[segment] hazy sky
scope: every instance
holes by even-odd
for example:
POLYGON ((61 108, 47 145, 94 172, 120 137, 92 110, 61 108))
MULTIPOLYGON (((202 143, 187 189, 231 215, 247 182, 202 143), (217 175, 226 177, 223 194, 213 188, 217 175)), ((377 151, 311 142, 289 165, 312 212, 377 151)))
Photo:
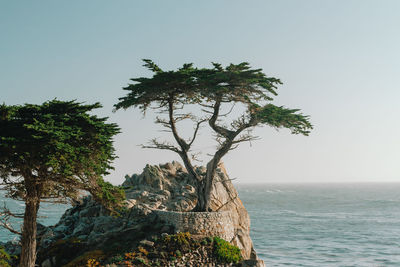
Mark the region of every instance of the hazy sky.
MULTIPOLYGON (((118 123, 124 132, 114 140, 119 158, 114 165, 116 169, 108 178, 115 183, 122 182, 124 175, 140 172, 147 163, 156 164, 178 159, 172 152, 141 149, 138 145, 153 137, 162 135, 153 124, 153 114, 143 119, 138 110, 132 109, 112 113, 112 107, 125 93, 121 88, 129 83, 129 78, 151 75, 142 66, 141 58, 151 58, 164 69, 174 69, 187 62, 191 62, 200 67, 209 67, 211 61, 227 64, 248 61, 254 68, 262 68, 267 75, 278 77, 284 82, 274 103, 292 108, 301 108, 304 114, 309 114, 315 128, 309 137, 291 135, 287 130, 276 131, 265 126, 255 132, 262 140, 243 145, 223 159, 230 175, 240 182, 317 182, 400 181, 400 87, 400 1, 350 1, 305 1, 231 1, 99 1, 12 1, 0 0, 0 101, 7 104, 40 103, 56 97, 61 100, 76 100, 88 103, 101 102, 105 107, 96 114, 110 117, 110 121, 118 123)), ((197 146, 198 150, 211 147, 214 143, 205 141, 205 134, 197 146)))

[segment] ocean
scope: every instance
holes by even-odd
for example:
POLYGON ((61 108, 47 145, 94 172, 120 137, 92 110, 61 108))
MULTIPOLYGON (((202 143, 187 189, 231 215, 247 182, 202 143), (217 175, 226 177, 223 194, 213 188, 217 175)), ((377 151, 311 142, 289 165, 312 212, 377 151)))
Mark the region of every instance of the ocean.
MULTIPOLYGON (((392 184, 367 183, 363 184, 278 184, 236 185, 240 196, 251 217, 251 234, 257 254, 265 261, 267 266, 400 266, 400 184, 392 184)), ((39 222, 48 225, 55 224, 67 206, 61 205, 44 204, 40 211, 39 222)), ((10 240, 14 237, 0 228, 0 241, 10 240)), ((7 200, 7 204, 12 209, 22 209, 22 204, 7 200)))

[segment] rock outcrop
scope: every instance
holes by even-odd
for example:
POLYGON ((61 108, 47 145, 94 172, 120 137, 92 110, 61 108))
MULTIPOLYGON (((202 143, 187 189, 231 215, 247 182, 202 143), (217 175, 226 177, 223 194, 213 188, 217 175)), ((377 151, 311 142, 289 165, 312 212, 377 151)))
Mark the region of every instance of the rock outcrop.
MULTIPOLYGON (((132 187, 127 193, 128 202, 132 205, 145 205, 147 208, 176 211, 190 211, 196 206, 197 200, 195 188, 184 167, 177 162, 173 162, 162 165, 156 166, 147 165, 142 174, 138 175, 135 174, 130 177, 126 177, 126 181, 122 185, 132 187)), ((248 213, 239 197, 237 192, 228 176, 223 164, 220 164, 216 174, 211 195, 211 208, 215 211, 230 211, 234 227, 235 235, 231 243, 237 246, 241 249, 243 257, 247 259, 257 259, 250 236, 250 219, 248 213)), ((200 166, 196 171, 202 175, 205 175, 206 169, 200 166)))
MULTIPOLYGON (((131 176, 126 176, 126 181, 121 185, 125 187, 128 211, 121 217, 109 216, 108 211, 87 197, 79 203, 66 211, 58 223, 54 226, 39 228, 39 253, 38 259, 43 266, 59 266, 68 262, 68 258, 64 252, 63 259, 54 259, 54 245, 61 240, 68 240, 68 242, 79 242, 83 248, 99 249, 110 248, 114 244, 127 244, 131 246, 137 245, 151 234, 173 233, 174 229, 160 221, 154 210, 189 212, 196 206, 197 201, 196 190, 193 183, 184 167, 177 162, 173 162, 156 166, 152 165, 147 165, 141 174, 135 174, 131 176)), ((249 234, 250 230, 250 221, 249 216, 224 168, 221 164, 217 171, 212 192, 211 206, 214 211, 228 211, 231 215, 233 226, 233 239, 228 241, 240 248, 243 257, 249 265, 242 266, 263 266, 262 261, 258 260, 249 234)), ((199 167, 196 171, 201 174, 205 174, 205 168, 199 167)))

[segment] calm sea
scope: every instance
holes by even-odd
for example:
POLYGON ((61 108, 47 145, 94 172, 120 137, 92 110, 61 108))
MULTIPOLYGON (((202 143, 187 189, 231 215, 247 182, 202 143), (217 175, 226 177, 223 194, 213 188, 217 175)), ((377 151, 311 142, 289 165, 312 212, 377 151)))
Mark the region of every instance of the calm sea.
MULTIPOLYGON (((267 266, 400 266, 400 184, 305 184, 301 185, 287 184, 259 184, 257 185, 237 185, 240 197, 250 214, 252 225, 252 237, 256 250, 261 258, 265 260, 267 266)), ((54 224, 67 206, 51 205, 44 205, 39 215, 49 217, 39 219, 43 224, 48 225, 54 224)), ((0 229, 0 241, 5 241, 13 237, 0 229)), ((22 209, 19 203, 7 201, 11 209, 22 209)))

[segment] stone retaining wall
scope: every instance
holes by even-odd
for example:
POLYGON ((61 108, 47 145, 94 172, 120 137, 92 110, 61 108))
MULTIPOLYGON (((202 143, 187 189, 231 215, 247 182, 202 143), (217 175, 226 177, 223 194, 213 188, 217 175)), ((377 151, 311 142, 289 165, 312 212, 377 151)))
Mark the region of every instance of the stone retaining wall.
POLYGON ((234 237, 235 233, 233 223, 230 214, 231 213, 227 211, 217 212, 181 212, 171 211, 155 210, 154 212, 158 215, 159 219, 170 225, 174 226, 176 232, 188 232, 194 235, 214 236, 218 236, 230 242, 234 237))

